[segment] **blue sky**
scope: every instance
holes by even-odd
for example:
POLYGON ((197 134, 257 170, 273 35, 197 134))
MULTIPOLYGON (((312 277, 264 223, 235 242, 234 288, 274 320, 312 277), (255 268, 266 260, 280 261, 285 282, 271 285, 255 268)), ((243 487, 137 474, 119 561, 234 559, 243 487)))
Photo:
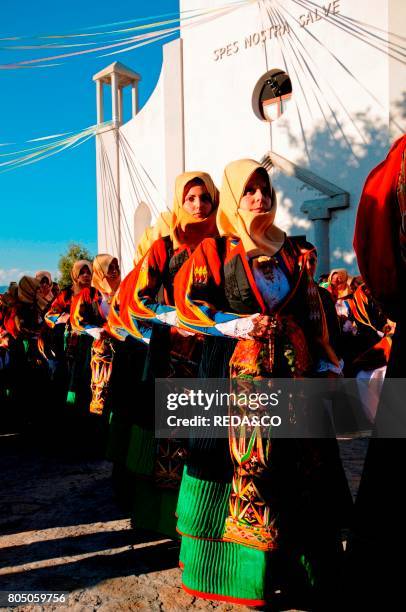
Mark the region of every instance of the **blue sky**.
MULTIPOLYGON (((58 259, 70 241, 81 242, 95 254, 97 246, 96 207, 95 150, 94 138, 79 147, 44 160, 0 175, 0 285, 4 285, 22 275, 40 268, 56 272, 58 259)), ((30 139, 85 128, 96 122, 95 87, 92 75, 114 61, 122 62, 142 75, 140 86, 140 106, 144 105, 156 85, 162 65, 162 43, 156 43, 110 57, 97 57, 97 53, 67 59, 64 65, 40 69, 0 70, 0 114, 1 118, 0 143, 11 142, 21 144, 30 139)), ((1 0, 0 37, 42 34, 63 34, 102 24, 160 15, 178 11, 178 0, 157 0, 153 2, 128 0, 71 0, 67 2, 20 0, 1 0)), ((0 64, 40 57, 37 51, 20 51, 3 48, 10 42, 2 41, 0 55, 0 64)), ((42 51, 43 56, 51 53, 42 51)))

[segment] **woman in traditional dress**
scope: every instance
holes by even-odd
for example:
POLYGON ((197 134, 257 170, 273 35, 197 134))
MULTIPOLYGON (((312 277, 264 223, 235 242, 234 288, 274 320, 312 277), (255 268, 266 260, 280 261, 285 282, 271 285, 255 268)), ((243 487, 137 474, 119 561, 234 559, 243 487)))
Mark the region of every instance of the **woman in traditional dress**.
MULTIPOLYGON (((344 373, 346 377, 355 377, 361 368, 361 361, 367 365, 363 355, 380 342, 384 335, 384 330, 387 326, 387 318, 371 295, 366 285, 362 283, 352 291, 347 284, 345 289, 341 290, 335 303, 335 307, 340 324, 341 334, 340 352, 344 360, 344 373)), ((388 358, 380 350, 380 343, 375 352, 375 357, 371 363, 371 369, 385 367, 388 358)), ((389 345, 384 352, 390 351, 390 342, 388 338, 384 343, 389 345)), ((372 357, 374 353, 370 353, 368 357, 372 357)))
MULTIPOLYGON (((100 254, 95 257, 93 264, 92 287, 83 289, 78 295, 73 297, 71 311, 70 320, 73 331, 88 337, 87 350, 87 358, 83 366, 88 368, 89 360, 89 350, 91 346, 90 366, 92 372, 91 381, 91 401, 84 408, 95 414, 102 414, 109 381, 111 373, 113 354, 113 346, 108 332, 106 323, 112 301, 120 283, 120 271, 117 258, 107 254, 100 254)), ((90 399, 87 393, 85 399, 90 399)))
POLYGON ((151 335, 147 375, 152 381, 157 376, 174 375, 179 362, 179 371, 186 375, 189 368, 193 369, 196 365, 194 351, 201 343, 199 338, 191 338, 170 326, 176 318, 173 296, 173 279, 177 272, 203 238, 217 234, 216 221, 216 211, 218 203, 218 192, 210 176, 203 172, 187 172, 178 176, 175 183, 175 195, 170 225, 169 235, 165 235, 154 241, 151 247, 138 263, 135 269, 128 277, 127 288, 120 291, 121 311, 128 310, 136 328, 148 339, 151 335), (171 357, 168 361, 162 358, 162 342, 167 345, 171 357), (160 345, 159 352, 152 347, 157 345, 158 338, 160 345), (159 324, 152 328, 153 323, 159 324))
POLYGON ((17 339, 18 333, 15 317, 18 298, 18 286, 16 282, 12 282, 5 293, 1 296, 0 333, 0 354, 2 355, 1 382, 0 396, 4 412, 2 416, 2 426, 10 427, 13 432, 18 423, 16 419, 18 412, 18 406, 16 402, 21 386, 20 382, 21 372, 19 372, 19 356, 23 355, 22 347, 20 343, 17 339))
POLYGON ((6 420, 7 422, 8 414, 8 397, 11 393, 9 372, 10 368, 10 352, 9 350, 11 337, 4 326, 4 319, 7 312, 7 308, 6 304, 3 300, 3 294, 0 294, 0 404, 5 407, 0 417, 0 424, 2 428, 6 420))
POLYGON ((372 295, 378 302, 387 316, 396 323, 385 381, 376 416, 373 436, 370 441, 355 506, 355 518, 349 550, 351 562, 349 577, 351 599, 357 609, 396 608, 404 598, 404 564, 401 557, 406 547, 406 530, 405 523, 406 509, 403 485, 403 477, 406 460, 405 401, 404 382, 406 375, 406 135, 402 135, 392 146, 386 158, 370 172, 365 183, 358 208, 354 238, 354 246, 360 271, 372 295))
POLYGON ((120 315, 125 319, 128 332, 137 339, 143 337, 149 340, 149 345, 144 374, 144 379, 148 389, 146 396, 150 398, 151 404, 135 411, 128 456, 127 465, 134 474, 134 525, 147 528, 172 536, 176 535, 175 510, 184 459, 184 445, 176 440, 160 440, 157 449, 153 433, 153 386, 156 377, 186 377, 196 375, 203 345, 202 336, 181 331, 172 326, 176 318, 173 296, 173 280, 177 272, 203 238, 216 235, 216 211, 218 203, 218 192, 210 176, 206 172, 184 172, 175 180, 175 194, 170 226, 170 235, 162 237, 155 241, 120 288, 120 315))
MULTIPOLYGON (((134 405, 127 400, 133 393, 135 384, 140 394, 147 395, 143 378, 144 368, 148 350, 148 346, 130 319, 128 309, 121 305, 121 298, 125 302, 125 296, 129 297, 133 289, 137 273, 133 269, 122 282, 112 301, 107 323, 108 331, 116 340, 114 360, 115 365, 112 372, 106 406, 109 423, 109 429, 106 458, 113 463, 112 479, 117 501, 124 511, 131 510, 133 491, 133 473, 127 468, 127 462, 132 434, 134 414, 134 405)), ((134 259, 135 266, 146 254, 156 240, 169 236, 171 214, 168 210, 159 215, 155 224, 144 231, 138 243, 134 259)), ((130 457, 134 456, 131 445, 130 457)), ((136 427, 134 426, 136 446, 136 427)))
POLYGON ((52 277, 50 272, 45 270, 40 270, 35 273, 35 278, 40 282, 39 292, 38 292, 41 297, 49 303, 53 301, 56 296, 54 295, 52 277))
POLYGON ((7 290, 2 296, 2 326, 8 336, 16 339, 18 332, 16 325, 15 317, 18 300, 18 284, 15 282, 11 282, 7 290))
POLYGON ((349 277, 348 273, 346 269, 342 268, 343 269, 333 269, 330 273, 328 279, 328 288, 335 302, 339 299, 343 298, 351 292, 349 284, 349 277))
POLYGON ((39 279, 23 275, 18 284, 17 298, 6 323, 16 342, 13 345, 13 360, 16 364, 19 380, 19 384, 16 389, 16 403, 24 422, 29 423, 46 423, 48 414, 52 409, 52 399, 49 394, 43 395, 39 390, 49 387, 49 373, 47 364, 40 351, 39 339, 44 313, 50 305, 48 298, 51 296, 44 297, 39 279), (32 390, 38 389, 37 394, 32 390), (21 380, 25 381, 23 386, 21 380))
POLYGON ((73 263, 71 274, 72 284, 61 290, 57 297, 53 301, 50 308, 45 314, 44 318, 47 325, 52 329, 57 325, 65 325, 69 320, 72 297, 78 295, 83 288, 90 288, 92 276, 92 265, 90 261, 86 260, 79 260, 73 263))
MULTIPOLYGON (((83 370, 81 343, 78 334, 72 332, 69 322, 72 299, 84 289, 90 287, 92 275, 92 265, 90 261, 84 260, 78 260, 72 265, 71 276, 72 284, 61 290, 44 316, 47 331, 43 335, 46 356, 51 355, 50 360, 55 362, 54 377, 57 395, 62 406, 66 400, 70 404, 74 403, 75 397, 75 381, 82 376, 83 370)), ((84 384, 89 384, 88 378, 84 384)))
MULTIPOLYGON (((256 606, 268 603, 303 604, 299 596, 311 597, 313 589, 322 600, 333 587, 338 558, 342 550, 338 537, 342 512, 348 508, 349 495, 335 440, 264 440, 257 431, 245 440, 244 431, 231 430, 230 448, 221 440, 197 440, 190 446, 178 501, 178 531, 182 535, 181 562, 184 589, 196 596, 256 606)), ((299 239, 289 238, 275 225, 276 197, 265 169, 253 160, 239 160, 228 165, 224 173, 217 219, 220 238, 209 238, 203 241, 179 272, 175 280, 175 300, 179 321, 186 329, 218 336, 220 343, 206 343, 202 360, 206 373, 213 377, 233 377, 251 381, 258 378, 310 376, 327 369, 336 374, 340 371, 338 360, 328 341, 324 314, 317 289, 306 265, 309 251, 303 248, 299 239)))

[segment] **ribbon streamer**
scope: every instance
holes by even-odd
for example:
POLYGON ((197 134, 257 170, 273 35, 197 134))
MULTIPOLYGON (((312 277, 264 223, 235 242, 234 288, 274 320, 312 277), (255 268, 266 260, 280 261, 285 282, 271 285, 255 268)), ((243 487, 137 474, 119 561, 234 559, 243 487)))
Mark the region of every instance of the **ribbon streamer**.
MULTIPOLYGON (((142 44, 151 44, 178 32, 183 28, 203 22, 208 17, 218 17, 235 10, 246 4, 250 4, 257 0, 237 0, 239 1, 226 4, 220 7, 207 9, 194 9, 201 11, 189 16, 181 13, 174 19, 165 20, 139 25, 129 28, 91 33, 60 35, 48 35, 35 38, 42 39, 58 38, 62 39, 101 35, 114 35, 144 30, 155 30, 120 39, 96 46, 99 43, 63 44, 15 45, 11 45, 2 49, 21 51, 35 49, 54 49, 71 48, 72 46, 91 47, 52 56, 24 60, 11 63, 0 64, 0 70, 11 70, 25 68, 41 67, 52 66, 49 62, 108 50, 113 48, 126 47, 117 52, 126 52, 142 45, 128 46, 141 41, 147 41, 142 44), (173 27, 156 30, 156 28, 173 24, 173 27)), ((15 40, 22 40, 24 37, 15 37, 15 40)))
MULTIPOLYGON (((64 138, 59 138, 53 142, 12 152, 1 154, 1 157, 9 156, 14 158, 0 162, 0 174, 18 168, 38 162, 46 158, 59 153, 69 148, 72 149, 84 143, 95 135, 100 128, 111 125, 110 120, 100 125, 94 125, 64 138)), ((55 136, 43 137, 45 138, 55 138, 55 136)))

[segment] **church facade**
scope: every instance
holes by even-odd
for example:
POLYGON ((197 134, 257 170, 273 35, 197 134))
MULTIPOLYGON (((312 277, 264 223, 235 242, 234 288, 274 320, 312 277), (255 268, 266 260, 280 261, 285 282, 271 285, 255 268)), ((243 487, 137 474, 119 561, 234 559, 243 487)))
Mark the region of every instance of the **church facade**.
POLYGON ((159 212, 172 206, 174 177, 185 170, 203 170, 210 173, 219 186, 224 166, 233 159, 249 157, 262 161, 269 171, 278 196, 277 224, 290 235, 305 235, 319 250, 319 272, 343 266, 353 273, 357 272, 352 243, 355 216, 360 193, 368 172, 385 157, 391 142, 405 131, 406 103, 406 76, 403 32, 406 21, 406 4, 398 0, 338 0, 323 3, 304 0, 260 0, 225 4, 224 0, 180 0, 181 22, 180 38, 164 46, 162 70, 154 92, 141 110, 137 109, 137 88, 144 69, 140 66, 125 67, 116 62, 94 77, 97 86, 99 123, 103 120, 103 90, 112 89, 113 122, 109 127, 101 127, 97 138, 98 222, 98 250, 119 256, 125 274, 131 269, 136 243, 146 226, 152 224, 159 212), (291 83, 291 93, 272 122, 260 119, 254 111, 253 91, 261 76, 274 70, 287 74, 291 83), (122 109, 123 90, 132 86, 132 117, 126 122, 122 109), (209 5, 214 9, 208 18, 189 17, 189 12, 209 5))

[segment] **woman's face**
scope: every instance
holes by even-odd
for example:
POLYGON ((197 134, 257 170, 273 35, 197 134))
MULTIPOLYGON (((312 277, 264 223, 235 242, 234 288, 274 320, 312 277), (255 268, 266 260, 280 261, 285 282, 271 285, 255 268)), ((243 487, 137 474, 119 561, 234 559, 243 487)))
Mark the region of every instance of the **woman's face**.
POLYGON ((117 259, 113 259, 109 265, 106 277, 109 280, 116 280, 120 275, 120 270, 117 259))
POLYGON ((51 285, 48 278, 44 276, 44 277, 41 278, 40 283, 39 292, 43 297, 47 296, 50 291, 51 287, 51 285))
POLYGON ((337 285, 342 288, 343 287, 346 285, 346 281, 347 281, 346 277, 343 273, 339 273, 337 276, 337 285))
POLYGON ((344 273, 338 272, 332 275, 331 281, 331 285, 334 287, 339 288, 337 289, 344 288, 346 285, 346 277, 344 273))
POLYGON ((317 256, 315 252, 311 252, 309 256, 307 262, 307 267, 310 274, 312 278, 314 278, 317 266, 317 256))
POLYGON ((89 287, 91 283, 91 273, 89 267, 85 265, 80 270, 78 278, 78 282, 81 288, 89 287))
POLYGON ((212 210, 212 200, 205 186, 195 185, 190 188, 186 194, 183 204, 184 210, 198 220, 204 220, 209 216, 212 210))
POLYGON ((331 278, 331 284, 333 287, 337 287, 339 283, 339 278, 337 273, 334 273, 331 278))
POLYGON ((262 172, 256 170, 251 176, 245 188, 244 193, 239 202, 239 208, 242 210, 247 210, 256 213, 261 213, 268 212, 272 206, 272 199, 269 181, 265 177, 262 172))

